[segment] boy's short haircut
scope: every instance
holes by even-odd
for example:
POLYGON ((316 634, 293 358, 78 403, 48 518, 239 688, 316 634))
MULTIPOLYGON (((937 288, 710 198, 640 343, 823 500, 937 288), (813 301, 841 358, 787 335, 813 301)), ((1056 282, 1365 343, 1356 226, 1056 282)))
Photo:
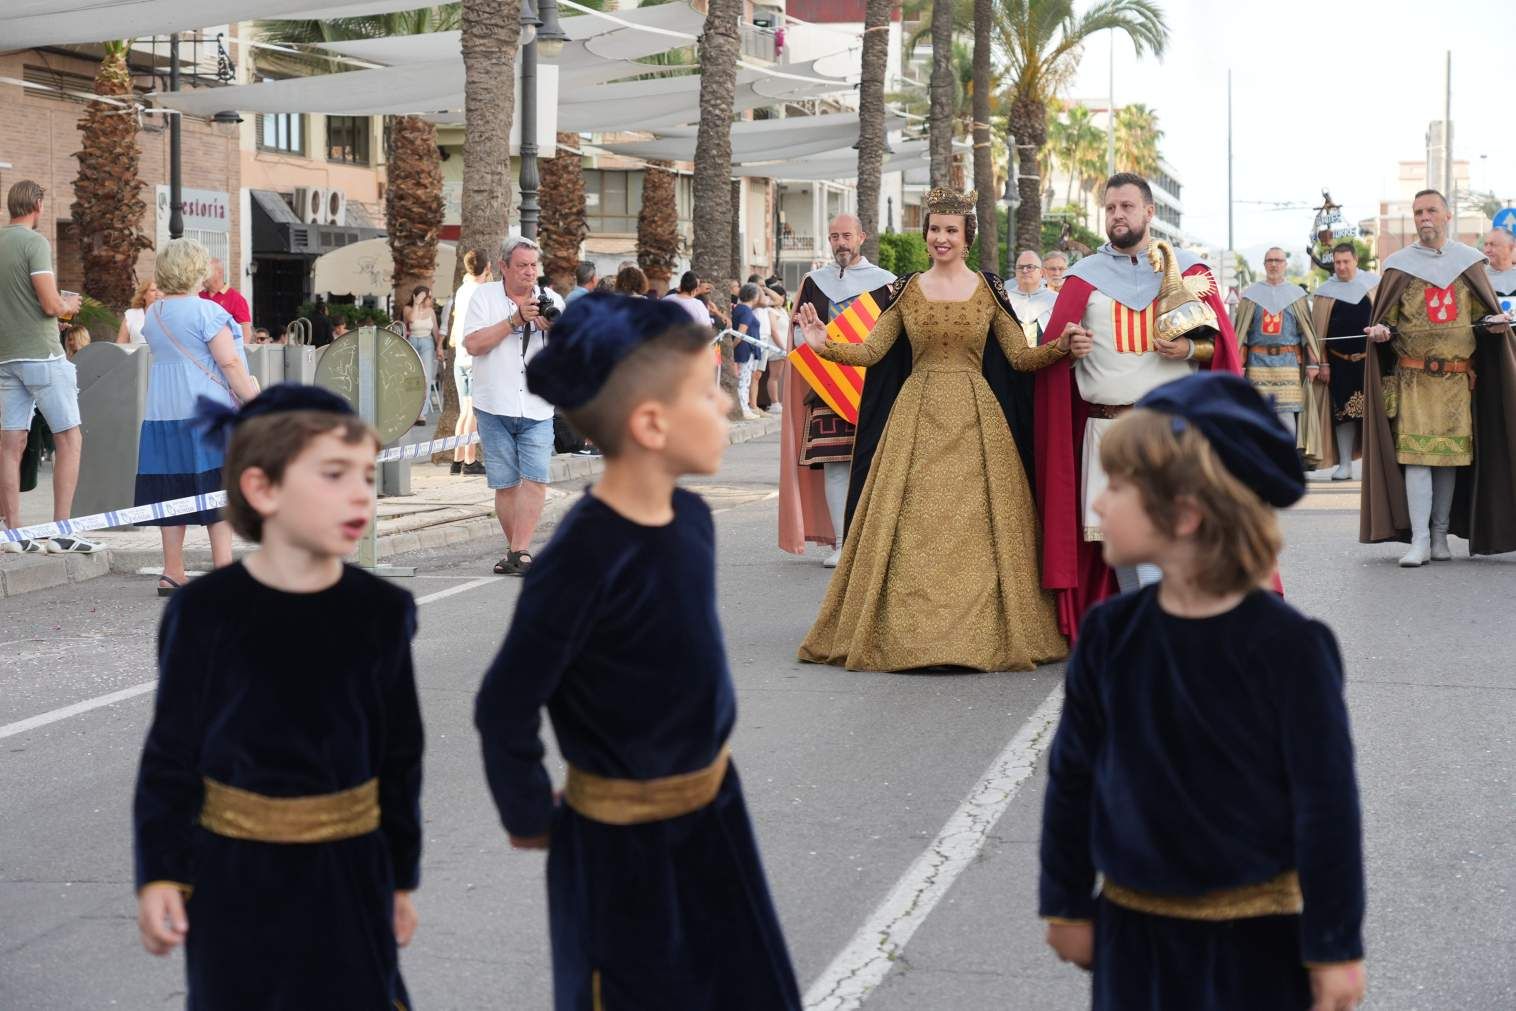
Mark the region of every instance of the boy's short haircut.
POLYGON ((263 518, 244 497, 240 485, 241 476, 249 468, 261 469, 273 484, 282 481, 286 468, 318 435, 334 433, 345 443, 355 444, 365 440, 373 441, 376 454, 381 446, 377 432, 358 416, 323 411, 296 410, 251 417, 236 426, 228 447, 223 475, 227 498, 224 516, 237 534, 250 541, 261 543, 263 518))
POLYGON ((1101 465, 1110 478, 1127 482, 1137 487, 1146 515, 1163 536, 1174 537, 1180 501, 1189 501, 1198 509, 1202 520, 1194 536, 1200 561, 1195 580, 1203 591, 1217 595, 1243 592, 1259 586, 1274 573, 1282 542, 1275 512, 1255 492, 1228 471, 1205 437, 1192 426, 1175 426, 1172 416, 1141 408, 1132 410, 1107 432, 1100 442, 1101 465))
POLYGON ((572 427, 595 444, 608 459, 619 455, 625 444, 627 422, 634 408, 650 399, 666 402, 672 399, 683 376, 678 366, 691 355, 708 352, 711 345, 710 329, 691 322, 676 326, 657 336, 646 340, 617 364, 597 394, 582 406, 562 412, 572 427))

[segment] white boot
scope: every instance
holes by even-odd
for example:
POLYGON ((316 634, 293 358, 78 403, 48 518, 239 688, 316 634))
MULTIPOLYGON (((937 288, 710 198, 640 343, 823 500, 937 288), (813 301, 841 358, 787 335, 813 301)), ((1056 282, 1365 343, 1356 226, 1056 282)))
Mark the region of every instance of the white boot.
POLYGON ((836 538, 836 548, 822 563, 825 568, 834 568, 839 564, 842 550, 845 514, 851 466, 850 462, 824 464, 824 489, 829 515, 836 538))
POLYGON ((1350 480, 1352 476, 1352 461, 1355 442, 1357 421, 1339 422, 1335 427, 1335 440, 1339 464, 1330 477, 1335 481, 1350 480))
POLYGON ((1447 539, 1456 478, 1456 468, 1450 467, 1431 468, 1432 480, 1432 506, 1430 524, 1430 560, 1443 561, 1451 560, 1452 556, 1447 539))
POLYGON ((1430 560, 1430 527, 1432 508, 1432 468, 1424 466, 1406 466, 1405 471, 1405 483, 1412 539, 1411 548, 1398 562, 1401 567, 1420 567, 1430 560))

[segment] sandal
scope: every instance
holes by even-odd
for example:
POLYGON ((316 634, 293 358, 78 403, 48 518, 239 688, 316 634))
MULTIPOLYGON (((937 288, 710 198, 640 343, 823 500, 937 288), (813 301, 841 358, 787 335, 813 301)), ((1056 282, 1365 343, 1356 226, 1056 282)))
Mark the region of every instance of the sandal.
POLYGON ((169 597, 176 591, 183 588, 183 584, 171 577, 164 575, 160 575, 156 592, 159 597, 169 597))
POLYGON ((525 551, 509 551, 506 557, 497 562, 493 570, 497 574, 523 576, 531 569, 532 561, 530 553, 525 551))

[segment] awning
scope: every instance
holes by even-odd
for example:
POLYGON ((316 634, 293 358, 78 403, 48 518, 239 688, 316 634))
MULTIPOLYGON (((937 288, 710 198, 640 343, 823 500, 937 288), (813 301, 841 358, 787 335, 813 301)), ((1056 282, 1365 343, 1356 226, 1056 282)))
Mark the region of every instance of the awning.
POLYGON ((355 225, 321 225, 302 222, 279 194, 270 190, 252 189, 250 193, 252 249, 254 256, 267 255, 293 257, 316 257, 333 250, 355 245, 386 234, 380 229, 355 225))
MULTIPOLYGON (((313 0, 6 0, 0 7, 0 46, 7 50, 132 38, 188 31, 199 27, 266 18, 309 18, 313 0)), ((417 0, 364 0, 340 5, 347 14, 378 14, 415 9, 417 0)), ((335 16, 329 11, 322 11, 322 17, 335 16)))
MULTIPOLYGON (((808 158, 787 158, 783 160, 739 165, 733 168, 733 176, 760 178, 770 177, 785 181, 806 181, 852 179, 856 178, 858 152, 852 147, 825 152, 808 158)), ((883 163, 883 172, 904 171, 915 166, 927 164, 927 140, 917 140, 896 144, 894 154, 887 154, 883 163)))
MULTIPOLYGON (((830 151, 857 143, 860 117, 855 113, 832 114, 737 122, 731 129, 733 162, 737 163, 799 157, 830 151)), ((698 127, 689 126, 659 129, 658 137, 650 141, 603 144, 607 150, 630 157, 679 161, 693 161, 698 127)), ((902 129, 906 123, 905 117, 889 115, 885 118, 886 133, 902 129)))
MULTIPOLYGON (((393 259, 387 238, 372 238, 325 253, 313 262, 312 292, 322 295, 386 298, 393 293, 393 259)), ((456 244, 439 241, 434 270, 434 296, 439 305, 447 300, 456 266, 456 244)))

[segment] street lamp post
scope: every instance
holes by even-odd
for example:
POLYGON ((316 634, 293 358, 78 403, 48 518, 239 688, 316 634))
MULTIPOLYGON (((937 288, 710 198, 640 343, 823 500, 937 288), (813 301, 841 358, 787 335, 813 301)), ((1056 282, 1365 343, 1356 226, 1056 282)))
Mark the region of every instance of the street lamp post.
POLYGON ((539 201, 540 179, 537 134, 537 71, 539 54, 549 60, 555 59, 567 37, 559 25, 556 0, 539 0, 523 7, 522 25, 533 29, 533 38, 522 50, 521 75, 520 208, 519 212, 521 235, 534 240, 538 237, 541 207, 539 201))
MULTIPOLYGON (((171 239, 181 238, 184 231, 182 209, 182 181, 181 114, 174 112, 169 115, 170 165, 170 193, 169 234, 171 239)), ((179 33, 171 33, 170 40, 169 92, 179 91, 180 62, 179 57, 179 33)))

